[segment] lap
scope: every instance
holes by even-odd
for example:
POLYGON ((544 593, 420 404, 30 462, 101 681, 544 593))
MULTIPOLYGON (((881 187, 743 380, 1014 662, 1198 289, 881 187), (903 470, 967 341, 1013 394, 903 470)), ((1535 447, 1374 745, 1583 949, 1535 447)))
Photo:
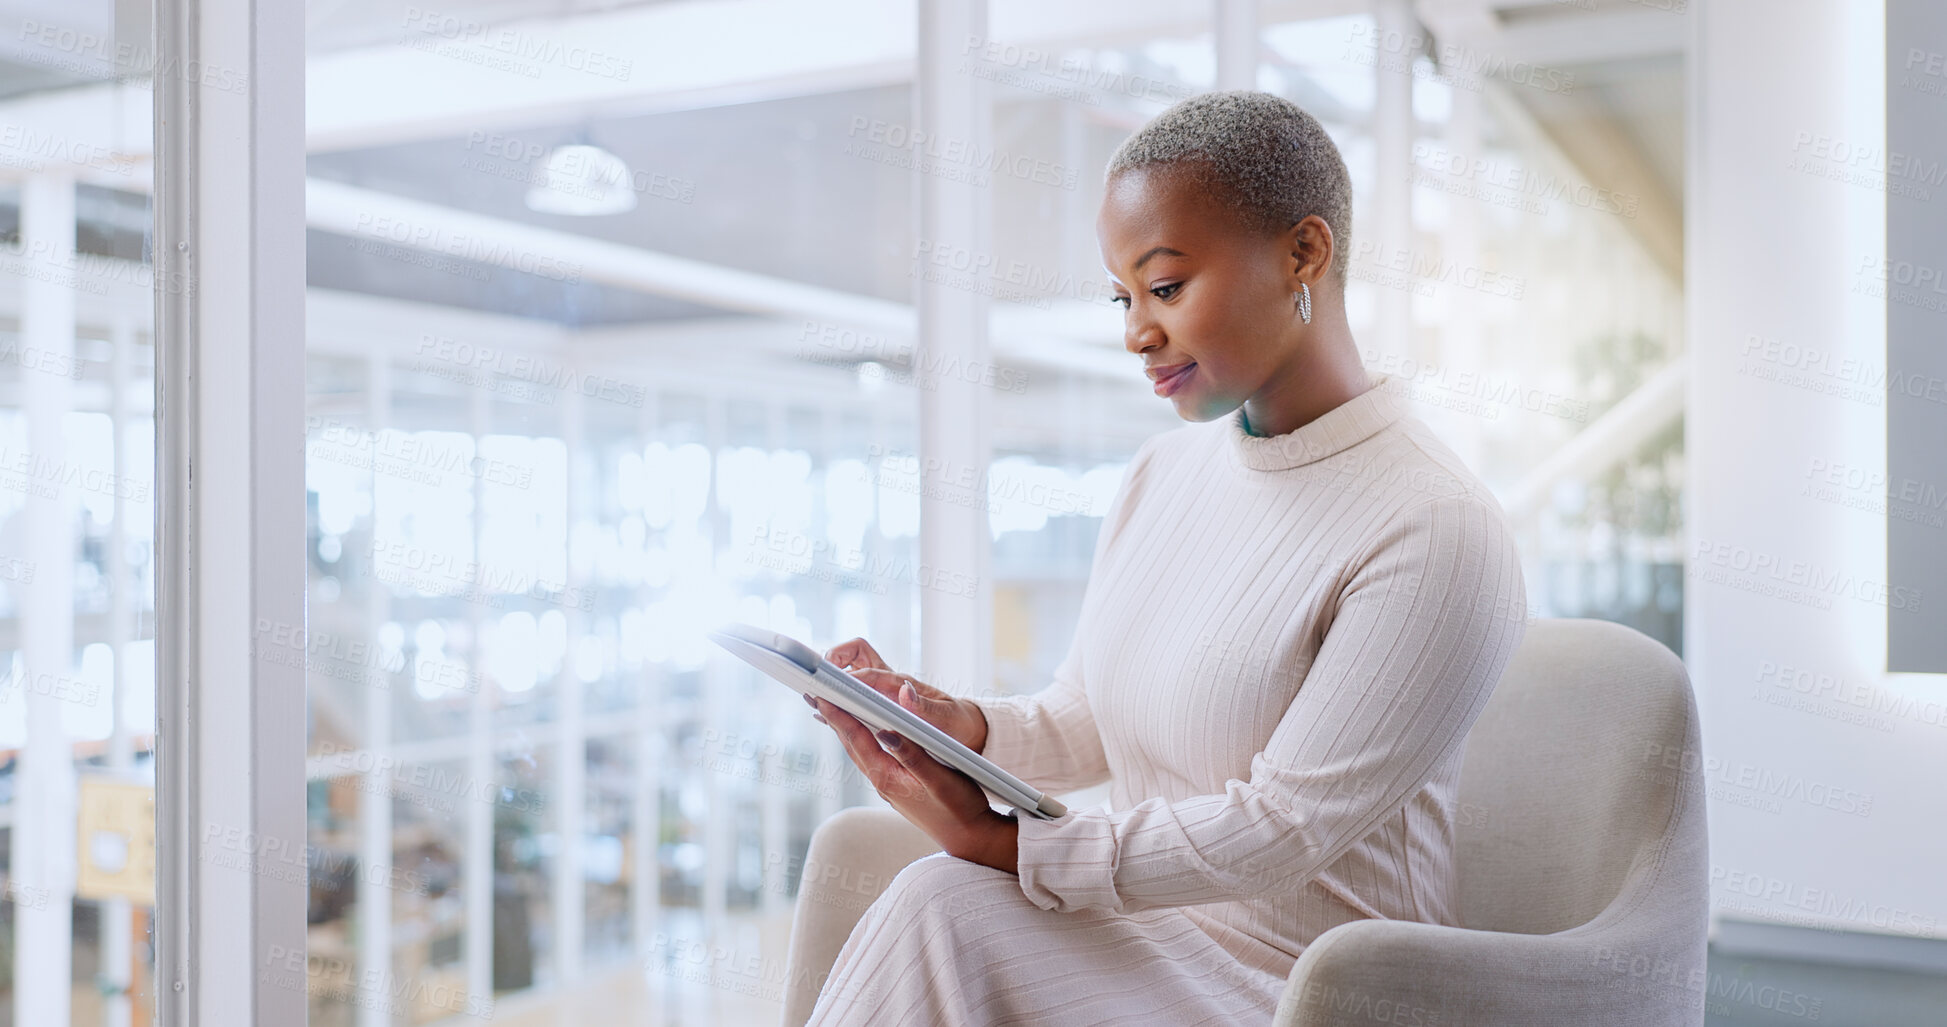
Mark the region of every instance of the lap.
POLYGON ((1268 1022, 1284 982, 1241 965, 1178 909, 1163 909, 1124 914, 1095 910, 1052 912, 1031 903, 1013 874, 937 853, 908 864, 866 912, 841 951, 812 1016, 811 1024, 932 1023, 976 1024, 1141 1022, 1160 1019, 1175 1023, 1268 1022))

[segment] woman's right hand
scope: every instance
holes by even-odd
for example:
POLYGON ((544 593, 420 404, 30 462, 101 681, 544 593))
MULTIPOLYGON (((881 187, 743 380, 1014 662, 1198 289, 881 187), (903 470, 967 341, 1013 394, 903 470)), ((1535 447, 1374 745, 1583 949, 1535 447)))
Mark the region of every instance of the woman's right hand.
POLYGON ((956 698, 911 676, 892 671, 872 646, 864 638, 855 638, 834 647, 825 654, 825 658, 978 753, 985 747, 987 723, 984 712, 972 701, 956 698))

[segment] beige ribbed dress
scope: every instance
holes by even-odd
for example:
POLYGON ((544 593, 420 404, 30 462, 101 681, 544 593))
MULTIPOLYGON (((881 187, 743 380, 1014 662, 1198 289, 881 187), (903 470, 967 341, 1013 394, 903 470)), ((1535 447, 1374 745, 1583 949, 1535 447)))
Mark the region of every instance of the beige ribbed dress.
POLYGON ((850 935, 816 1005, 811 1024, 1267 1024, 1297 955, 1323 930, 1364 917, 1454 924, 1453 826, 1463 740, 1521 639, 1528 619, 1523 578, 1505 518, 1492 496, 1423 423, 1405 412, 1395 384, 1380 376, 1372 389, 1285 436, 1249 436, 1240 412, 1155 435, 1137 450, 1099 533, 1075 639, 1051 686, 1036 695, 978 699, 990 723, 984 754, 1039 788, 1059 792, 1111 781, 1111 808, 1078 809, 1055 821, 1019 817, 1018 876, 937 853, 900 872, 850 935))

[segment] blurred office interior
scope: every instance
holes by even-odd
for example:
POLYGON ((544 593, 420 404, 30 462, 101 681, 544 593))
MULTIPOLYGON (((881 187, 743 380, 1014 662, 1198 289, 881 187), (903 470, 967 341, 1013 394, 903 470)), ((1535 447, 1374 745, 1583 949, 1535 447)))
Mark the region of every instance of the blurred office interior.
MULTIPOLYGON (((787 933, 809 833, 841 807, 879 801, 795 699, 707 645, 700 630, 730 616, 828 645, 863 635, 899 667, 959 693, 1037 691, 1067 650, 1100 518, 1135 447, 1180 423, 1126 351, 1093 234, 1104 162, 1126 134, 1177 99, 1220 87, 1270 90, 1316 114, 1341 146, 1355 186, 1349 314, 1366 359, 1494 489, 1521 543, 1533 616, 1613 619, 1683 655, 1705 715, 1714 893, 1709 1023, 1918 1023, 1947 1004, 1940 800, 1947 703, 1938 674, 1888 671, 1884 600, 1856 589, 1794 601, 1751 587, 1751 553, 1884 581, 1888 514, 1941 528, 1941 511, 1885 489, 1886 201, 1893 188, 1940 192, 1939 173, 1885 160, 1887 90, 1902 88, 1881 3, 1834 0, 1242 0, 983 4, 976 33, 931 31, 913 1, 310 0, 304 7, 306 624, 260 630, 256 655, 305 668, 307 844, 284 867, 307 882, 306 952, 289 965, 315 1027, 555 1023, 770 1024, 777 1019, 787 933), (944 125, 915 102, 921 80, 977 99, 944 125), (1754 783, 1777 775, 1853 798, 1835 805, 1754 783)), ((250 88, 232 69, 158 59, 146 0, 0 0, 0 710, 0 1024, 141 1025, 154 1017, 153 760, 156 744, 155 410, 153 77, 193 73, 206 89, 250 88)), ((1940 103, 1942 75, 1922 57, 1908 86, 1940 103)))

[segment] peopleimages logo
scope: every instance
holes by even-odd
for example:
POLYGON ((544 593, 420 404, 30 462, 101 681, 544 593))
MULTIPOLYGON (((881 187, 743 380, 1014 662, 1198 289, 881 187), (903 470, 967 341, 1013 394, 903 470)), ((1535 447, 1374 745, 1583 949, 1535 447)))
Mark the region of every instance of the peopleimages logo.
POLYGON ((158 57, 156 53, 126 42, 117 44, 110 36, 28 19, 22 21, 17 40, 66 57, 56 58, 32 51, 11 55, 12 60, 54 68, 96 79, 101 78, 100 64, 107 63, 121 78, 174 78, 210 89, 239 94, 246 93, 249 83, 248 76, 231 69, 196 60, 185 61, 175 56, 158 57))
POLYGON ((1947 165, 1916 155, 1830 135, 1801 131, 1794 134, 1792 152, 1827 162, 1833 166, 1853 169, 1875 177, 1859 180, 1886 188, 1899 195, 1911 195, 1927 200, 1932 194, 1923 187, 1938 187, 1947 183, 1947 165))
POLYGON ((589 181, 605 189, 627 188, 639 195, 670 200, 686 204, 693 200, 695 181, 647 169, 629 171, 625 168, 595 166, 584 151, 571 149, 560 155, 537 139, 476 130, 470 132, 464 148, 470 154, 461 166, 534 185, 545 185, 550 189, 581 195, 589 194, 582 187, 565 185, 550 175, 548 164, 560 161, 556 168, 561 176, 576 182, 589 181), (547 165, 533 166, 544 156, 551 157, 547 165))
MULTIPOLYGON (((1809 700, 1840 705, 1864 715, 1882 715, 1886 718, 1947 730, 1947 700, 1921 699, 1893 692, 1864 681, 1850 680, 1842 676, 1819 672, 1770 660, 1760 660, 1755 680, 1758 684, 1770 686, 1764 691, 1791 693, 1809 700)), ((1878 726, 1870 721, 1864 726, 1878 726)), ((1890 723, 1883 729, 1892 730, 1890 723)))
MULTIPOLYGON (((1004 470, 997 474, 990 469, 916 454, 873 443, 867 446, 868 475, 876 485, 917 493, 923 482, 933 482, 976 496, 989 503, 989 512, 998 512, 993 504, 1011 502, 1061 515, 1102 516, 1106 501, 1089 492, 1064 488, 1004 470)), ((980 505, 971 501, 962 505, 980 505)), ((927 495, 937 494, 928 488, 927 495)))
POLYGON ((1098 93, 1115 94, 1165 104, 1187 98, 1195 92, 1182 84, 1096 65, 1092 62, 1072 53, 1063 53, 977 36, 968 36, 963 44, 960 72, 1053 97, 1099 105, 1098 93))
POLYGON ((1938 926, 1937 917, 1901 908, 1872 903, 1825 888, 1713 864, 1709 874, 1710 883, 1724 898, 1717 903, 1721 908, 1766 913, 1802 911, 1822 919, 1866 924, 1885 932, 1925 935, 1936 933, 1938 926), (1739 897, 1760 900, 1755 904, 1737 902, 1739 897))
POLYGON ((850 577, 843 583, 850 587, 868 586, 882 595, 884 582, 906 583, 968 598, 978 595, 980 577, 920 562, 916 564, 902 557, 889 556, 808 536, 787 526, 759 523, 750 539, 745 561, 792 573, 802 574, 836 570, 850 577))
POLYGON ((501 785, 492 779, 476 779, 464 773, 428 764, 407 761, 361 748, 340 746, 330 742, 319 743, 316 756, 327 768, 342 774, 357 774, 388 778, 397 783, 432 796, 456 796, 491 805, 500 805, 519 812, 540 813, 545 806, 545 798, 536 791, 501 785))
POLYGON ((570 285, 582 282, 582 264, 470 235, 450 232, 437 225, 415 223, 401 218, 362 212, 356 216, 351 234, 371 241, 392 243, 439 254, 459 260, 501 267, 570 285))
MULTIPOLYGON (((416 369, 454 379, 452 374, 443 373, 440 364, 476 375, 491 375, 640 409, 646 401, 647 387, 605 375, 585 373, 565 364, 556 363, 544 357, 510 351, 429 333, 422 333, 414 353, 421 358, 416 369)), ((462 380, 462 384, 478 384, 471 376, 462 380)))
POLYGON ((151 487, 147 481, 133 480, 105 469, 78 464, 66 459, 53 459, 44 455, 11 449, 0 443, 0 487, 54 498, 54 487, 68 487, 136 502, 147 502, 151 487))
POLYGON ((1488 295, 1520 300, 1525 289, 1526 277, 1486 269, 1443 257, 1439 254, 1419 247, 1408 248, 1385 246, 1366 240, 1355 244, 1352 261, 1374 269, 1394 271, 1429 284, 1449 284, 1488 295))
POLYGON ((403 27, 426 37, 481 49, 515 62, 530 61, 537 65, 550 65, 617 81, 627 81, 632 77, 633 59, 583 46, 562 43, 515 27, 486 25, 461 15, 407 6, 403 18, 403 27))
POLYGON ((861 333, 849 328, 815 321, 805 321, 799 337, 798 354, 800 358, 818 362, 850 364, 867 361, 891 366, 909 375, 913 384, 935 390, 941 380, 950 379, 1018 393, 1025 391, 1030 381, 1028 372, 983 361, 969 360, 958 354, 941 352, 905 341, 895 341, 883 336, 861 333))
POLYGON ((4 151, 5 162, 19 166, 24 164, 31 170, 41 170, 41 161, 52 161, 91 168, 126 177, 136 167, 133 156, 117 152, 70 136, 38 131, 27 125, 0 124, 0 151, 4 151))
MULTIPOLYGON (((1346 41, 1392 59, 1388 62, 1410 62, 1414 56, 1424 53, 1436 59, 1430 77, 1473 91, 1479 91, 1487 78, 1496 78, 1512 84, 1545 92, 1566 94, 1572 92, 1575 82, 1575 73, 1450 42, 1431 41, 1424 35, 1382 28, 1370 22, 1359 22, 1352 26, 1346 41)), ((1411 70, 1411 63, 1403 63, 1386 70, 1411 70)))
POLYGON ((401 976, 381 967, 359 967, 350 959, 276 945, 267 947, 265 961, 258 978, 266 984, 304 993, 311 998, 384 1011, 397 1016, 410 1012, 418 1018, 428 1009, 489 1020, 494 1016, 494 998, 474 995, 439 978, 420 974, 401 976))
POLYGON ((369 549, 374 577, 387 582, 414 588, 430 594, 450 595, 475 601, 515 596, 586 611, 594 609, 595 591, 544 578, 531 571, 473 560, 400 541, 374 539, 369 549))
MULTIPOLYGON (((1539 201, 1557 201, 1598 212, 1634 219, 1640 208, 1640 197, 1634 193, 1618 192, 1589 183, 1488 156, 1472 156, 1430 144, 1414 143, 1411 164, 1416 168, 1425 169, 1434 180, 1426 184, 1451 192, 1463 192, 1441 184, 1437 176, 1444 175, 1454 183, 1476 184, 1504 191, 1510 197, 1528 198, 1539 201)), ((1534 213, 1545 214, 1548 208, 1545 203, 1529 209, 1534 213)))
MULTIPOLYGON (((873 153, 858 150, 856 141, 861 137, 869 144, 885 147, 892 151, 910 150, 914 155, 945 162, 992 175, 999 175, 1069 190, 1075 189, 1080 181, 1078 168, 1030 155, 912 128, 904 124, 854 115, 847 134, 854 142, 848 151, 851 155, 873 157, 873 153)), ((976 180, 973 185, 987 184, 976 180)))
POLYGON ((310 414, 306 420, 309 456, 433 485, 448 484, 449 476, 524 489, 532 484, 534 468, 474 455, 471 449, 415 437, 401 430, 375 430, 310 414))
POLYGON ((1699 539, 1692 561, 1701 580, 1829 609, 1831 597, 1840 597, 1905 611, 1919 611, 1922 600, 1922 590, 1906 586, 1891 586, 1879 581, 1800 560, 1792 560, 1742 546, 1699 539))

